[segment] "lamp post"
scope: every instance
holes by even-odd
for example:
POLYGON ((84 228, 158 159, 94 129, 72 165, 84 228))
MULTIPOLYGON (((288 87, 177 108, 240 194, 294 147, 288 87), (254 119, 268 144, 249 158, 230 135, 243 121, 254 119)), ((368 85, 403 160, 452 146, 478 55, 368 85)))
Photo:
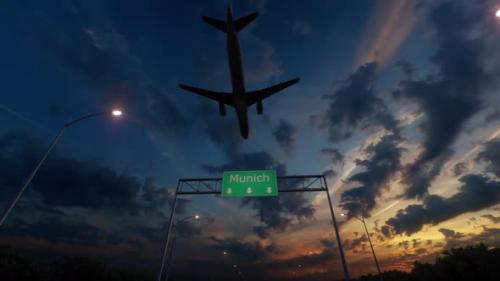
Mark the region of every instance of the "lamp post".
MULTIPOLYGON (((365 220, 363 216, 359 217, 355 216, 351 216, 354 218, 362 222, 363 225, 369 242, 373 256, 378 272, 380 280, 383 281, 383 278, 379 263, 376 255, 374 249, 373 245, 371 241, 370 235, 367 228, 365 220)), ((341 216, 346 216, 346 214, 342 213, 341 216)))
POLYGON ((194 219, 199 220, 200 216, 196 214, 197 215, 191 215, 177 221, 173 226, 173 232, 172 245, 170 249, 170 251, 168 255, 168 259, 166 259, 168 246, 166 242, 165 245, 165 250, 162 256, 160 271, 158 275, 158 281, 162 280, 163 271, 164 271, 166 267, 165 280, 166 281, 168 281, 170 270, 171 263, 176 236, 177 233, 176 228, 178 224, 186 221, 190 219, 194 219))
POLYGON ((63 125, 59 132, 56 136, 51 143, 43 156, 29 175, 24 183, 19 190, 16 196, 7 208, 2 215, 0 222, 0 228, 1 228, 11 212, 25 191, 48 156, 58 142, 61 137, 66 129, 75 124, 86 119, 107 114, 111 114, 113 116, 118 117, 122 115, 122 111, 118 109, 115 109, 110 112, 105 111, 93 113, 82 116, 63 125))

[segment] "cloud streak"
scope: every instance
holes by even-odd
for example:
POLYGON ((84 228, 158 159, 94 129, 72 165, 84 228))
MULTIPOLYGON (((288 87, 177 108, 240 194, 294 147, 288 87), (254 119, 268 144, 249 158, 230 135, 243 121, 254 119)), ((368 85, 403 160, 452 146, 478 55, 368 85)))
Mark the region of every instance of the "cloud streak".
POLYGON ((411 32, 417 20, 415 12, 416 0, 387 0, 376 2, 376 6, 370 19, 367 25, 367 29, 361 40, 360 46, 354 67, 357 67, 366 63, 375 61, 383 65, 390 60, 411 32))

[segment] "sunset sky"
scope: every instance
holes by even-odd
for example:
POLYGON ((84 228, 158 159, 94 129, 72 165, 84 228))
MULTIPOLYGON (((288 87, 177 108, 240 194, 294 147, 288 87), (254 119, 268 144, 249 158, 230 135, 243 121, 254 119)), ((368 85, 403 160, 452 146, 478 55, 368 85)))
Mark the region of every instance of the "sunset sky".
MULTIPOLYGON (((414 261, 432 261, 445 249, 482 242, 490 246, 500 247, 500 18, 494 15, 500 6, 499 0, 414 0, 298 1, 244 0, 133 1, 116 0, 62 1, 3 1, 0 6, 0 210, 6 207, 63 124, 88 113, 121 108, 123 117, 99 116, 69 127, 0 232, 0 245, 11 245, 39 256, 77 255, 94 257, 111 264, 157 271, 174 191, 178 178, 221 177, 224 170, 251 169, 276 169, 279 175, 325 174, 329 183, 351 276, 377 272, 362 224, 355 217, 365 217, 383 270, 410 270, 414 261), (230 3, 236 18, 258 11, 258 18, 239 34, 247 90, 266 87, 299 76, 302 81, 264 101, 264 115, 257 115, 255 107, 249 108, 250 139, 241 139, 234 110, 228 109, 227 117, 221 117, 216 103, 178 89, 179 82, 217 91, 230 91, 225 35, 202 21, 201 15, 223 19, 230 3)), ((182 219, 199 213, 200 219, 178 224, 172 269, 177 274, 237 277, 233 264, 250 280, 341 280, 343 275, 325 193, 294 193, 272 198, 242 200, 215 196, 183 196, 174 218, 182 219)))

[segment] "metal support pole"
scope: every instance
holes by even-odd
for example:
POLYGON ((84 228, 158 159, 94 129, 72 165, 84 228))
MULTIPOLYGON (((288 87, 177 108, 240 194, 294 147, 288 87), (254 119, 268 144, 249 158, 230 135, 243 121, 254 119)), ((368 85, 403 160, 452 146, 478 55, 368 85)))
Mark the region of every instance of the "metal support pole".
POLYGON ((166 264, 165 281, 169 281, 168 280, 170 274, 170 271, 173 260, 172 261, 175 244, 175 242, 177 235, 177 224, 179 223, 176 223, 173 227, 172 232, 173 230, 173 237, 171 243, 170 251, 169 252, 167 261, 166 259, 167 266, 166 264))
POLYGON ((326 192, 328 200, 333 225, 335 232, 340 255, 343 268, 344 276, 345 281, 349 281, 350 277, 348 269, 346 262, 341 240, 339 233, 338 228, 333 209, 332 203, 329 192, 328 186, 325 178, 323 176, 324 185, 325 183, 326 192))
POLYGON ((363 216, 361 220, 364 226, 369 243, 371 248, 374 259, 378 272, 380 280, 383 281, 383 278, 379 263, 374 250, 371 240, 370 235, 367 228, 364 218, 363 219, 363 216))
POLYGON ((180 183, 179 181, 174 194, 174 200, 173 200, 171 212, 170 217, 168 230, 162 253, 160 269, 158 273, 157 280, 157 281, 161 281, 165 267, 165 260, 167 255, 169 242, 170 238, 170 234, 172 229, 175 210, 177 197, 178 190, 179 190, 180 183))
POLYGON ((85 115, 81 117, 67 123, 63 125, 58 134, 54 139, 50 145, 42 158, 38 163, 34 169, 30 174, 18 192, 17 196, 15 198, 4 212, 0 221, 0 229, 3 224, 27 188, 30 184, 36 174, 52 150, 58 142, 63 133, 65 129, 83 120, 102 115, 107 114, 103 110, 102 112, 98 112, 85 115))
POLYGON ((55 137, 45 153, 41 159, 32 171, 18 192, 16 197, 15 198, 4 212, 0 221, 0 227, 2 227, 5 221, 27 188, 30 184, 36 174, 52 150, 58 142, 64 131, 67 127, 68 126, 63 126, 56 137, 55 137))

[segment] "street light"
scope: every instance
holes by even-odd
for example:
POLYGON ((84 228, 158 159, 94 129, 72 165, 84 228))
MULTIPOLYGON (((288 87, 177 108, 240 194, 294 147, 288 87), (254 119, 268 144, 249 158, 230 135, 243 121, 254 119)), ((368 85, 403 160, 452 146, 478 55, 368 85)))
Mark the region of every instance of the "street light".
POLYGON ((496 17, 500 18, 500 10, 499 8, 496 12, 496 17))
POLYGON ((190 219, 200 220, 200 216, 197 214, 194 215, 191 215, 177 221, 173 226, 173 233, 174 235, 172 239, 172 245, 170 250, 168 259, 166 260, 168 249, 167 240, 165 243, 164 249, 161 261, 161 265, 157 280, 160 281, 162 280, 162 276, 165 269, 165 262, 167 263, 166 267, 167 269, 165 275, 165 280, 168 281, 168 279, 170 271, 171 262, 174 248, 177 231, 176 230, 177 225, 190 219))
MULTIPOLYGON (((37 164, 19 190, 15 198, 4 212, 1 218, 0 223, 0 228, 2 227, 5 221, 29 185, 44 162, 63 134, 66 129, 75 124, 83 120, 98 116, 105 115, 110 113, 109 111, 104 111, 88 114, 73 120, 63 125, 56 137, 55 137, 45 153, 41 159, 37 164)), ((111 112, 111 116, 118 117, 122 115, 122 111, 118 109, 113 109, 111 112)))
MULTIPOLYGON (((371 241, 370 235, 367 228, 365 220, 363 216, 360 218, 356 216, 351 216, 354 218, 362 222, 364 226, 369 243, 371 248, 374 259, 379 275, 380 280, 383 281, 383 278, 378 260, 375 253, 374 248, 371 241)), ((347 215, 341 212, 341 216, 344 217, 347 215)))

